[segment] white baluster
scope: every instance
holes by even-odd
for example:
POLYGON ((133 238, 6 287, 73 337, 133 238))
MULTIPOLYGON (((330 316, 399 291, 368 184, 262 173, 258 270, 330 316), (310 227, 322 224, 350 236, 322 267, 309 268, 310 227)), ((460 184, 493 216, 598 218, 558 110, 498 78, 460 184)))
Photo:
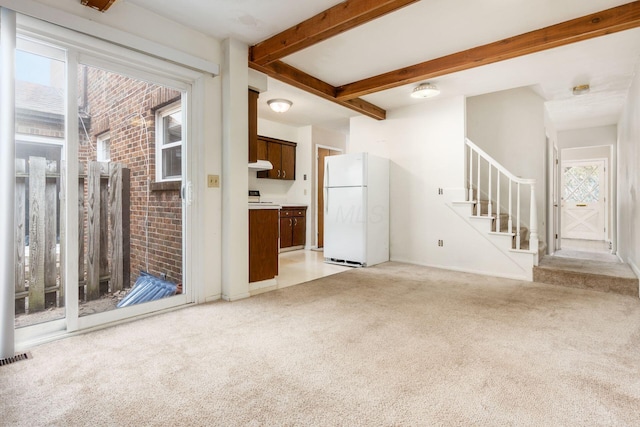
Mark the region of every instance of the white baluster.
POLYGON ((538 247, 539 241, 538 230, 537 207, 535 189, 535 184, 531 184, 531 190, 530 213, 530 227, 529 246, 529 250, 535 251, 536 255, 533 260, 535 260, 534 265, 538 265, 538 247))
POLYGON ((517 195, 516 216, 516 249, 520 250, 520 226, 521 222, 520 213, 520 183, 517 183, 517 195))
POLYGON ((500 232, 501 231, 500 210, 500 195, 501 191, 500 184, 500 180, 501 172, 497 170, 497 186, 496 191, 497 195, 496 212, 497 217, 496 218, 496 232, 500 232))
POLYGON ((481 159, 479 154, 478 156, 477 165, 477 176, 476 197, 476 215, 479 216, 481 215, 481 208, 480 204, 481 194, 481 173, 480 169, 481 163, 480 164, 481 159))
POLYGON ((508 217, 508 232, 511 233, 513 232, 512 210, 512 181, 513 180, 509 179, 509 184, 508 188, 509 194, 508 217))
POLYGON ((488 217, 492 217, 492 168, 493 170, 491 163, 489 163, 488 184, 488 208, 487 213, 488 211, 488 217))
POLYGON ((470 145, 469 148, 469 173, 468 180, 469 184, 468 193, 468 201, 472 201, 474 200, 473 195, 473 149, 470 145))

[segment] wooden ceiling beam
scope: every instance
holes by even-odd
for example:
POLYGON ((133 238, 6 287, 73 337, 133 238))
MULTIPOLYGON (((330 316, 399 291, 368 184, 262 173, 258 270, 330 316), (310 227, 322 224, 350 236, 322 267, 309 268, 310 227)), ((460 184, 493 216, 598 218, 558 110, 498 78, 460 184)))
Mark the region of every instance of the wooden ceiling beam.
POLYGON ((313 45, 334 36, 413 3, 419 0, 347 0, 320 13, 250 48, 249 61, 259 65, 265 65, 313 45))
POLYGON ((266 65, 259 65, 249 61, 249 67, 280 81, 333 102, 362 114, 378 120, 385 120, 387 111, 364 100, 357 98, 345 100, 337 100, 335 96, 337 88, 281 61, 275 61, 266 65))
POLYGON ((403 68, 341 86, 337 88, 337 98, 344 101, 380 91, 434 78, 456 72, 490 64, 597 37, 633 28, 640 27, 640 0, 630 3, 509 38, 403 68))
POLYGON ((99 11, 104 12, 116 1, 114 0, 81 0, 81 4, 90 7, 99 11))

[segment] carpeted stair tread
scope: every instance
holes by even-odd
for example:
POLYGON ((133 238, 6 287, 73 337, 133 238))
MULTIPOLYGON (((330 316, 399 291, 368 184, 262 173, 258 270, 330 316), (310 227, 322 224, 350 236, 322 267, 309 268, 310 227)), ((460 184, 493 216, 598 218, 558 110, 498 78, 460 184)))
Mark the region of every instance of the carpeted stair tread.
POLYGON ((639 280, 627 264, 548 256, 541 259, 538 266, 533 268, 533 277, 534 281, 542 283, 594 290, 638 297, 639 293, 639 280))

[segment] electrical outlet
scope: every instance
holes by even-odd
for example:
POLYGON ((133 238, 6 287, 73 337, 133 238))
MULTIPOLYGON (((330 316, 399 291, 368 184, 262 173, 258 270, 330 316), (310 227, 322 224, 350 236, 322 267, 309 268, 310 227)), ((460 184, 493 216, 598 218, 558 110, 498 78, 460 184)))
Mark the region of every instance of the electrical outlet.
POLYGON ((438 245, 439 247, 443 247, 443 240, 438 240, 438 245))
POLYGON ((208 187, 212 188, 216 188, 219 187, 220 183, 219 182, 219 176, 217 175, 208 175, 207 183, 208 187))

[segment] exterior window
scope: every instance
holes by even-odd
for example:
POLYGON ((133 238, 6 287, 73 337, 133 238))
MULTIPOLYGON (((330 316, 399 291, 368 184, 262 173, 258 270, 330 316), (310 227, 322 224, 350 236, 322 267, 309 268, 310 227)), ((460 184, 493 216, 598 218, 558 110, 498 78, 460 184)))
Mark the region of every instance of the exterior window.
POLYGON ((102 162, 108 162, 111 160, 111 156, 110 133, 105 133, 97 136, 97 161, 102 162))
POLYGON ((176 104, 156 112, 156 151, 157 155, 156 172, 156 180, 161 181, 180 180, 182 173, 182 112, 180 104, 176 104))

